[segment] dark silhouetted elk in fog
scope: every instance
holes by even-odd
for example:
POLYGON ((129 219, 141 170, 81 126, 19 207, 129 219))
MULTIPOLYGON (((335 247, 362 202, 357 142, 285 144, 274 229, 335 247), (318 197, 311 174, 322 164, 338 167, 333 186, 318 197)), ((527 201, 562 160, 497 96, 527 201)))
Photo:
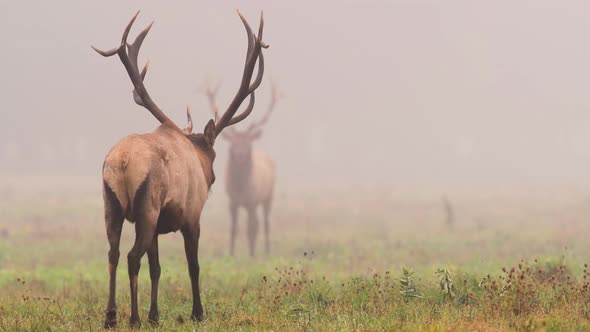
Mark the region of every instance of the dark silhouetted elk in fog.
POLYGON ((152 322, 158 322, 157 294, 160 271, 158 255, 158 235, 180 230, 183 236, 193 295, 192 320, 202 320, 203 314, 199 289, 198 243, 200 232, 200 217, 211 186, 215 180, 213 165, 215 154, 213 147, 216 137, 227 127, 241 121, 249 115, 254 105, 254 91, 260 85, 264 69, 264 63, 261 49, 267 47, 262 41, 263 20, 261 15, 258 37, 254 34, 245 19, 239 15, 247 31, 248 45, 246 59, 241 83, 238 92, 225 112, 217 121, 210 120, 206 125, 203 133, 193 134, 188 108, 189 127, 183 130, 177 127, 152 100, 143 83, 147 66, 140 72, 137 65, 139 49, 151 26, 142 31, 132 44, 127 44, 127 37, 137 13, 125 29, 120 46, 108 51, 94 50, 106 57, 118 55, 124 66, 134 86, 134 101, 150 111, 162 124, 152 133, 130 135, 115 145, 107 155, 103 167, 103 192, 106 229, 110 248, 108 256, 109 262, 110 284, 109 297, 106 313, 105 327, 116 325, 116 304, 115 300, 116 272, 119 256, 120 237, 124 218, 135 224, 135 242, 128 256, 128 267, 131 295, 131 308, 130 325, 140 326, 138 310, 138 276, 141 258, 147 250, 152 285, 151 294, 151 304, 148 318, 152 322), (238 115, 234 116, 241 104, 249 95, 250 99, 247 109, 238 115), (258 69, 256 77, 252 82, 253 73, 258 60, 258 69))
MULTIPOLYGON (((247 232, 248 236, 249 252, 251 256, 255 256, 256 239, 259 228, 259 221, 257 213, 257 207, 262 206, 264 221, 265 249, 266 254, 270 253, 269 234, 270 230, 269 219, 273 195, 275 179, 275 166, 273 160, 265 153, 259 150, 253 149, 253 142, 262 136, 264 126, 268 121, 273 110, 279 98, 279 94, 275 84, 272 84, 271 100, 265 115, 259 121, 252 124, 243 132, 232 128, 222 133, 222 137, 230 142, 229 155, 226 170, 226 191, 229 197, 229 206, 231 217, 230 244, 230 255, 234 255, 237 227, 238 207, 244 207, 248 214, 247 232)), ((218 87, 214 88, 209 85, 206 92, 212 112, 217 116, 218 110, 216 102, 216 95, 218 87)))

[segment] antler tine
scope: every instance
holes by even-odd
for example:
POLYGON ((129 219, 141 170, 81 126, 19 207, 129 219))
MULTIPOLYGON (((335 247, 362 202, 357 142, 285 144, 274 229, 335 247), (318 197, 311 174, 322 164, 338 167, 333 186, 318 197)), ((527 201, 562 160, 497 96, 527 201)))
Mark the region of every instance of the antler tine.
POLYGON ((261 10, 260 13, 260 21, 258 24, 258 41, 263 44, 262 45, 263 48, 268 48, 268 45, 262 43, 262 30, 264 30, 264 11, 261 10))
MULTIPOLYGON (((207 96, 209 103, 212 114, 213 112, 214 122, 217 124, 219 120, 219 109, 216 102, 216 96, 222 83, 219 82, 215 85, 211 85, 208 81, 205 88, 203 92, 207 96)), ((233 128, 229 128, 228 131, 223 131, 221 134, 223 138, 230 140, 234 138, 237 133, 233 128)))
POLYGON ((227 126, 230 126, 239 122, 243 120, 252 112, 255 102, 255 93, 253 92, 251 93, 250 94, 250 98, 249 103, 247 107, 240 115, 233 117, 230 121, 227 126))
POLYGON ((180 130, 161 110, 150 97, 143 83, 147 71, 148 65, 146 65, 140 73, 137 62, 140 48, 146 36, 153 24, 153 22, 148 25, 145 29, 141 31, 132 44, 127 44, 127 39, 132 26, 139 14, 139 10, 132 18, 124 31, 119 47, 108 51, 102 51, 92 46, 93 49, 100 54, 107 57, 117 54, 123 64, 134 87, 133 95, 135 102, 139 105, 144 107, 150 111, 162 124, 167 125, 180 130))
POLYGON ((121 40, 121 44, 120 47, 123 47, 126 43, 131 28, 134 23, 140 12, 140 10, 138 10, 134 16, 132 18, 124 31, 124 33, 121 40))
POLYGON ((218 81, 214 86, 212 90, 212 91, 216 96, 221 86, 221 81, 218 81))
POLYGON ((249 90, 251 93, 255 91, 260 85, 261 84, 264 70, 264 58, 262 52, 260 52, 259 59, 257 76, 254 82, 250 85, 249 90))
POLYGON ((143 30, 142 30, 140 34, 139 33, 135 40, 132 44, 127 44, 128 53, 128 57, 130 61, 131 65, 133 65, 135 69, 137 69, 138 72, 138 56, 140 48, 145 38, 153 25, 153 21, 143 30))
POLYGON ((253 131, 260 128, 266 124, 270 118, 271 115, 277 102, 280 98, 276 85, 273 81, 271 84, 271 100, 267 108, 267 110, 264 116, 258 121, 250 125, 247 131, 253 131))
POLYGON ((261 83, 264 70, 264 60, 261 49, 269 47, 261 41, 264 23, 263 16, 261 12, 260 25, 257 37, 255 36, 251 28, 239 11, 237 12, 246 30, 248 41, 248 46, 242 79, 240 86, 236 95, 226 111, 216 124, 216 134, 219 135, 224 128, 240 122, 250 114, 253 109, 255 100, 254 91, 258 88, 261 83), (244 100, 250 94, 250 98, 249 105, 240 115, 233 117, 244 100), (256 78, 252 81, 253 72, 258 60, 258 72, 256 78))
POLYGON ((186 120, 188 124, 187 126, 187 130, 188 128, 190 133, 191 132, 193 131, 193 118, 191 115, 191 110, 189 106, 187 104, 186 106, 186 120))
MULTIPOLYGON (((127 48, 126 60, 127 64, 123 63, 126 67, 129 65, 134 75, 139 72, 138 61, 138 56, 140 48, 145 38, 153 25, 153 20, 145 29, 140 32, 132 44, 125 43, 127 48)), ((148 70, 147 64, 139 75, 141 80, 139 81, 133 77, 131 78, 133 83, 135 88, 133 92, 135 102, 139 105, 148 108, 148 110, 156 109, 161 112, 158 107, 153 101, 147 92, 143 83, 143 80, 148 70)), ((161 120, 156 116, 162 123, 166 122, 161 120)), ((129 73, 130 77, 133 75, 129 73)))
POLYGON ((213 86, 209 84, 208 84, 205 90, 205 93, 208 98, 215 98, 218 92, 219 88, 219 84, 213 86))
POLYGON ((105 57, 109 57, 114 55, 118 53, 121 47, 118 47, 107 51, 103 51, 91 45, 92 49, 94 49, 96 52, 105 57))
POLYGON ((142 81, 144 81, 149 65, 149 61, 147 61, 143 68, 141 73, 140 76, 142 81))
POLYGON ((121 40, 121 44, 117 47, 107 51, 103 51, 91 45, 92 48, 98 53, 105 57, 109 57, 119 53, 124 47, 126 45, 126 41, 131 28, 133 24, 138 16, 140 12, 141 11, 137 11, 128 24, 125 29, 121 40))
MULTIPOLYGON (((133 96, 134 100, 138 105, 142 106, 146 107, 145 106, 142 99, 138 93, 136 89, 134 89, 133 92, 133 96)), ((149 60, 144 66, 141 73, 140 72, 141 81, 143 82, 147 73, 148 68, 149 64, 149 60)))
POLYGON ((210 109, 214 118, 214 122, 217 123, 219 119, 219 115, 218 108, 216 101, 216 96, 218 92, 220 85, 219 83, 215 85, 212 85, 208 79, 207 79, 205 83, 205 87, 203 90, 203 92, 207 98, 209 103, 210 109))
POLYGON ((193 125, 192 118, 189 105, 187 105, 186 113, 187 117, 187 126, 183 131, 186 135, 191 134, 193 129, 193 125))
POLYGON ((271 79, 271 96, 272 100, 277 100, 280 98, 281 94, 277 86, 278 86, 276 82, 272 77, 271 79))
POLYGON ((256 40, 251 28, 246 20, 243 16, 238 10, 237 12, 246 30, 248 41, 248 45, 246 55, 247 53, 246 60, 246 64, 247 64, 250 58, 252 50, 253 50, 254 46, 256 40))

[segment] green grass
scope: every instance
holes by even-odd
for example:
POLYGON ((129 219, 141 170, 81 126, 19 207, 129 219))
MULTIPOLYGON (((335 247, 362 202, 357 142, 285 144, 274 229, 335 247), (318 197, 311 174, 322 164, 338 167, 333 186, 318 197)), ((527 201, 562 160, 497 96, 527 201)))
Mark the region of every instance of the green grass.
MULTIPOLYGON (((223 194, 213 194, 203 217, 200 253, 202 298, 205 309, 205 321, 196 325, 188 320, 191 309, 190 285, 180 234, 169 234, 160 238, 161 276, 159 297, 160 325, 154 328, 146 322, 149 303, 149 274, 145 257, 140 272, 140 313, 144 329, 177 330, 369 331, 526 330, 563 331, 590 330, 590 277, 583 264, 590 260, 590 247, 587 243, 590 225, 585 222, 588 209, 574 197, 558 201, 536 197, 515 202, 513 198, 466 198, 457 202, 457 223, 452 231, 445 228, 443 206, 435 199, 363 193, 356 198, 351 194, 330 195, 330 199, 312 195, 279 195, 276 200, 272 230, 272 256, 252 259, 246 256, 245 221, 241 222, 237 257, 227 257, 228 223, 223 194)), ((15 331, 43 330, 72 331, 101 329, 107 297, 107 246, 99 195, 16 195, 0 204, 3 216, 0 222, 0 330, 15 331)), ((117 294, 119 329, 126 330, 130 308, 128 281, 125 255, 133 241, 133 227, 127 224, 123 232, 117 294)))

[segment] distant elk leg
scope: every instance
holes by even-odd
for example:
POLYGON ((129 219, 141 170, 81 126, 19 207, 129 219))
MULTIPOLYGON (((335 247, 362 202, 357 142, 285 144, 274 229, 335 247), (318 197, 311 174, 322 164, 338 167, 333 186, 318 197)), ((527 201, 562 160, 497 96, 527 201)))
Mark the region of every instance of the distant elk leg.
POLYGON ((153 240, 150 248, 147 252, 149 264, 149 268, 151 281, 151 302, 150 309, 148 317, 149 322, 156 325, 159 321, 159 317, 157 301, 158 295, 158 287, 161 271, 159 260, 158 245, 158 235, 156 234, 153 240))
POLYGON ((255 256, 256 240, 258 232, 259 224, 258 218, 255 207, 248 207, 248 236, 250 256, 253 257, 255 256))
POLYGON ((203 309, 200 298, 199 279, 199 275, 200 269, 198 259, 198 248, 200 233, 200 226, 198 221, 195 225, 192 225, 182 230, 182 232, 184 239, 185 250, 192 289, 193 297, 193 305, 191 317, 191 320, 196 321, 202 321, 203 317, 203 309))
POLYGON ((265 240, 265 251, 266 255, 270 255, 270 245, 269 241, 270 223, 269 217, 270 211, 271 201, 269 200, 263 203, 264 224, 265 240))
POLYGON ((116 312, 116 272, 120 254, 119 250, 120 240, 124 218, 119 202, 110 188, 105 183, 104 192, 104 208, 106 232, 110 247, 108 254, 109 268, 109 275, 110 279, 109 286, 109 297, 106 309, 106 315, 104 325, 105 328, 115 327, 117 323, 116 312))
POLYGON ((237 229, 238 206, 234 202, 230 202, 231 225, 230 228, 230 255, 234 257, 235 249, 235 244, 237 229))
POLYGON ((146 213, 142 213, 142 218, 136 218, 135 224, 136 228, 136 237, 134 245, 130 252, 128 254, 128 267, 131 295, 131 308, 130 325, 133 327, 139 327, 141 324, 138 309, 138 275, 140 268, 140 262, 142 257, 151 246, 156 233, 155 228, 159 213, 150 212, 146 213))

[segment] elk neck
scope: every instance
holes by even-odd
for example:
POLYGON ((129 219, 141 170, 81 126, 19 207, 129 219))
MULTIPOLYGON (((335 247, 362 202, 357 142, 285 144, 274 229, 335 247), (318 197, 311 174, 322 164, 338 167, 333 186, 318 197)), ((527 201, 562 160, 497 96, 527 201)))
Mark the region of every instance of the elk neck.
POLYGON ((253 167, 252 152, 245 156, 236 157, 230 150, 228 164, 228 175, 231 180, 231 184, 236 190, 241 191, 248 188, 253 167))
POLYGON ((206 177, 209 189, 215 181, 215 176, 213 168, 213 163, 216 157, 216 153, 214 149, 211 145, 207 143, 203 134, 199 133, 200 134, 190 134, 186 136, 191 142, 196 149, 200 151, 199 158, 201 165, 206 177))

